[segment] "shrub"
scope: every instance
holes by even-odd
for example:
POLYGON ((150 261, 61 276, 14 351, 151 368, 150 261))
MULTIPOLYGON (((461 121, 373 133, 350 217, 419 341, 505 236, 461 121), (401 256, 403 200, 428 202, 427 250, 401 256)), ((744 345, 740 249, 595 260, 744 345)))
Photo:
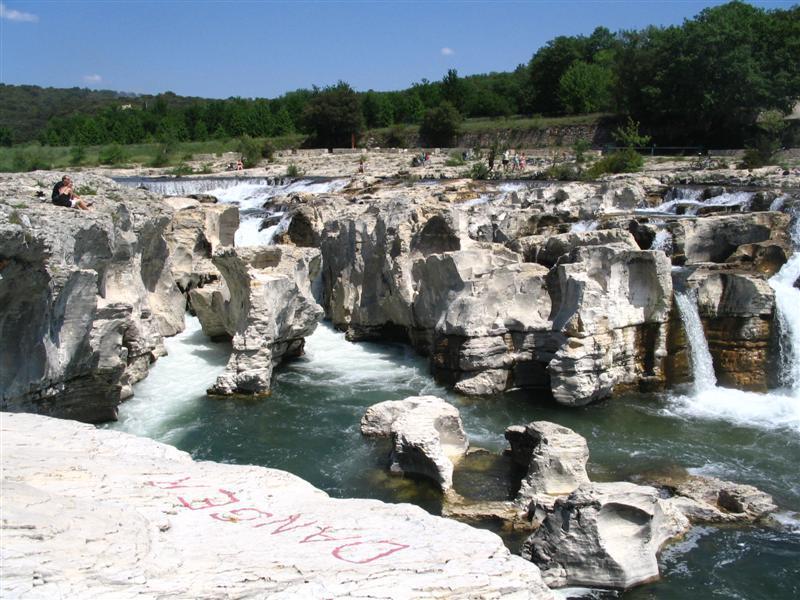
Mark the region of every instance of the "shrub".
POLYGON ((43 150, 40 146, 30 146, 17 150, 14 154, 12 160, 12 167, 14 171, 25 172, 52 168, 43 150))
POLYGON ((70 148, 70 165, 79 165, 83 163, 86 157, 86 148, 83 144, 79 144, 70 148))
POLYGON ((459 131, 463 117, 451 103, 444 101, 436 108, 429 109, 426 113, 420 128, 420 135, 427 144, 433 146, 445 147, 452 146, 459 131))
POLYGON ((644 163, 644 159, 635 149, 628 148, 617 151, 600 159, 586 171, 586 176, 591 179, 595 179, 603 174, 612 173, 634 172, 640 170, 644 163))
POLYGON ((567 163, 561 163, 559 164, 553 165, 537 176, 538 179, 554 180, 561 181, 575 181, 581 179, 581 173, 573 164, 567 163))
POLYGON ((238 146, 238 151, 241 155, 243 164, 245 168, 251 168, 257 166, 262 158, 262 148, 258 141, 247 135, 245 135, 240 138, 238 146))
POLYGON ((75 189, 75 193, 79 196, 96 195, 97 191, 96 189, 84 184, 75 189))
POLYGON ((275 148, 269 140, 265 140, 262 145, 261 150, 261 157, 268 160, 270 162, 274 161, 275 148))
POLYGON ((588 140, 584 139, 578 139, 573 145, 572 149, 575 155, 575 160, 577 164, 582 164, 586 162, 586 158, 585 153, 591 148, 591 144, 588 140))
POLYGON ((746 149, 741 165, 742 168, 756 168, 769 165, 774 163, 775 156, 780 149, 782 136, 787 126, 782 114, 778 111, 770 110, 761 115, 757 124, 757 132, 753 141, 746 149))
POLYGON ((286 176, 289 177, 297 177, 301 175, 301 173, 299 169, 294 163, 288 165, 287 170, 286 176))
POLYGON ((180 163, 170 170, 170 174, 178 177, 193 174, 193 170, 190 166, 185 163, 180 163))
POLYGON ((407 134, 407 128, 405 125, 398 123, 391 127, 385 141, 386 147, 405 148, 407 144, 406 140, 407 134))
POLYGON ((482 162, 478 162, 473 164, 469 171, 467 172, 466 176, 472 179, 479 180, 485 180, 490 178, 492 174, 487 164, 482 162))
POLYGON ((123 147, 118 144, 112 144, 103 147, 99 153, 98 159, 101 165, 118 165, 123 163, 126 158, 126 153, 123 147))
POLYGON ((460 152, 452 152, 449 156, 445 163, 445 166, 452 167, 463 166, 465 163, 460 152))
POLYGON ((212 165, 211 163, 203 163, 202 167, 201 168, 200 173, 205 174, 209 174, 213 172, 212 165))

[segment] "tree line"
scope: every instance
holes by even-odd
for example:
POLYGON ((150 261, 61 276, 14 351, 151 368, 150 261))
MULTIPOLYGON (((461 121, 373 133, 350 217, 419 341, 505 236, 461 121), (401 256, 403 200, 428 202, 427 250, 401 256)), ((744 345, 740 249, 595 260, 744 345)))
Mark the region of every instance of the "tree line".
MULTIPOLYGON (((310 146, 347 146, 369 129, 420 123, 430 142, 451 141, 461 118, 491 118, 515 115, 571 115, 601 112, 632 116, 660 144, 696 144, 740 146, 754 134, 759 116, 766 110, 790 111, 800 94, 800 6, 770 11, 739 1, 706 9, 681 25, 615 32, 599 26, 591 35, 558 36, 537 51, 527 65, 519 65, 514 71, 461 77, 452 68, 438 81, 423 80, 402 91, 357 93, 345 81, 325 88, 300 89, 273 99, 232 98, 225 100, 185 99, 170 93, 146 97, 106 98, 104 104, 66 114, 48 115, 37 131, 18 131, 6 110, 0 112, 0 144, 35 139, 46 145, 128 144, 155 141, 199 141, 244 136, 263 137, 302 133, 310 146)), ((0 86, 0 105, 8 91, 19 86, 0 86)))

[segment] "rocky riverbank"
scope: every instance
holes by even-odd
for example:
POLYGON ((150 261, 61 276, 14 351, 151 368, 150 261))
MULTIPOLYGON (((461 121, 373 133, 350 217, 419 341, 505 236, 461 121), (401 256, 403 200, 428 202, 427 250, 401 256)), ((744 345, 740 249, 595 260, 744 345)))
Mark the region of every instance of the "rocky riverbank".
POLYGON ((337 598, 368 595, 373 598, 552 598, 535 565, 509 553, 497 535, 426 513, 413 505, 391 505, 372 500, 336 500, 286 471, 194 461, 186 454, 150 440, 41 416, 2 414, 1 436, 3 456, 3 576, 0 590, 4 597, 46 598, 99 596, 121 598, 156 596, 219 598, 252 596, 278 598, 337 598), (57 445, 42 446, 41 439, 59 440, 57 445))

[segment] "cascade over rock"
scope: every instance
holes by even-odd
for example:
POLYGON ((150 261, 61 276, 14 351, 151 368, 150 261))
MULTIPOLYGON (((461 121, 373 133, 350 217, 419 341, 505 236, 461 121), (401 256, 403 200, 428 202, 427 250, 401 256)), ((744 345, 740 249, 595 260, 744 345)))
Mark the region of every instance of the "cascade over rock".
POLYGON ((417 506, 360 499, 335 499, 288 472, 258 467, 193 461, 188 454, 148 439, 41 416, 20 414, 3 416, 0 435, 4 460, 2 537, 4 557, 0 594, 4 597, 159 597, 204 598, 259 597, 282 598, 465 598, 553 600, 535 565, 511 554, 497 534, 431 515, 417 506), (42 439, 58 440, 58 444, 42 445, 42 439))
POLYGON ((512 185, 492 192, 468 180, 410 188, 397 184, 346 187, 340 194, 289 200, 295 217, 285 239, 299 245, 319 245, 323 258, 322 294, 326 315, 353 340, 396 338, 406 340, 429 357, 435 377, 467 395, 495 394, 513 388, 548 390, 559 403, 580 406, 627 388, 657 389, 686 377, 686 350, 672 301, 672 263, 715 271, 728 292, 717 294, 715 314, 700 312, 706 324, 720 333, 710 339, 716 361, 731 372, 720 380, 753 389, 764 389, 767 355, 773 309, 765 283, 788 256, 787 215, 771 212, 688 217, 667 215, 656 217, 635 216, 634 211, 650 202, 648 190, 664 188, 645 179, 633 182, 624 180, 531 187, 512 185), (657 235, 669 236, 671 243, 651 249, 657 235), (746 355, 755 344, 759 349, 747 364, 746 355))
POLYGON ((309 248, 299 248, 292 246, 264 246, 241 248, 222 248, 215 253, 212 260, 225 280, 190 291, 190 299, 206 334, 213 337, 225 333, 232 338, 232 352, 227 368, 210 390, 214 394, 269 394, 273 367, 286 358, 301 354, 305 338, 313 332, 323 313, 312 296, 311 283, 320 270, 319 251, 309 248))
POLYGON ((56 207, 49 200, 52 185, 61 178, 61 173, 39 172, 25 175, 2 175, 0 185, 0 283, 0 406, 3 410, 36 412, 94 422, 116 419, 118 403, 132 393, 130 385, 146 375, 149 364, 163 353, 162 337, 183 330, 184 300, 172 277, 169 249, 165 239, 173 211, 158 198, 142 190, 123 188, 103 176, 75 175, 75 186, 92 188, 94 205, 90 212, 56 207), (43 199, 36 198, 36 191, 45 193, 43 199), (37 182, 49 182, 43 190, 37 182))

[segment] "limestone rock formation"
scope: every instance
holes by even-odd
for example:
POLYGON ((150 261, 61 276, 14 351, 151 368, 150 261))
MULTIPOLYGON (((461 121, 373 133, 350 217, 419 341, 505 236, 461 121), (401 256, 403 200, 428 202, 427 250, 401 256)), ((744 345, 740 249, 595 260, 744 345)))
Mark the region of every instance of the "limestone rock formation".
POLYGON ((536 566, 510 553, 496 534, 435 516, 410 504, 386 504, 376 500, 334 499, 291 474, 272 469, 194 461, 185 453, 147 439, 41 416, 3 414, 0 435, 4 460, 2 537, 4 558, 0 594, 4 597, 56 597, 307 598, 488 598, 553 599, 536 566), (58 440, 58 444, 42 445, 41 439, 58 440))
POLYGON ((523 479, 516 503, 526 507, 540 494, 553 496, 568 495, 580 486, 590 481, 585 468, 589 458, 588 444, 584 438, 570 429, 548 421, 536 421, 524 426, 511 426, 506 429, 505 436, 511 446, 511 456, 516 463, 527 470, 527 474, 523 479))
POLYGON ((223 330, 232 338, 232 353, 226 369, 209 392, 223 395, 236 394, 269 394, 273 367, 285 358, 301 354, 305 338, 313 332, 324 311, 315 303, 310 284, 320 270, 319 252, 314 249, 289 246, 268 246, 247 248, 222 248, 215 253, 212 260, 224 278, 224 282, 191 291, 190 298, 205 332, 212 336, 222 335, 223 330))
POLYGON ((633 250, 626 244, 608 244, 601 246, 585 246, 574 249, 568 262, 560 263, 554 270, 553 294, 559 299, 553 320, 553 329, 563 333, 566 339, 547 366, 554 398, 562 404, 579 406, 609 395, 620 385, 632 385, 646 378, 662 379, 661 362, 666 355, 667 325, 670 315, 672 291, 671 264, 662 252, 633 250))
POLYGON ((364 436, 391 437, 393 445, 390 467, 393 471, 415 473, 433 479, 444 491, 451 490, 454 465, 464 456, 468 447, 468 442, 458 410, 442 399, 434 396, 417 396, 398 401, 385 401, 372 406, 367 410, 361 421, 361 431, 364 436))
POLYGON ((0 176, 0 306, 0 409, 35 412, 93 422, 115 419, 119 402, 132 393, 130 385, 146 375, 149 364, 163 353, 162 337, 182 331, 185 301, 172 278, 169 250, 165 238, 172 217, 171 210, 156 197, 144 191, 122 188, 109 179, 92 175, 75 175, 75 183, 95 204, 90 212, 56 207, 49 202, 50 186, 41 187, 40 181, 56 183, 62 174, 40 172, 22 175, 0 176), (43 200, 37 197, 36 192, 44 192, 43 200))
POLYGON ((540 527, 523 545, 522 556, 534 562, 541 568, 544 581, 551 587, 580 586, 610 587, 624 589, 658 579, 659 572, 656 554, 666 541, 687 531, 690 522, 668 502, 661 499, 656 488, 620 482, 584 484, 566 498, 556 500, 553 512, 549 514, 540 527))
POLYGON ((659 481, 672 495, 669 501, 693 523, 732 523, 753 521, 776 511, 777 507, 771 496, 753 486, 720 480, 716 478, 703 476, 687 476, 679 479, 663 480, 659 481))
POLYGON ((236 206, 206 203, 192 198, 170 197, 163 200, 175 211, 167 237, 171 257, 173 277, 183 292, 217 279, 220 275, 210 260, 214 251, 223 246, 233 246, 235 233, 239 225, 239 215, 236 206))

